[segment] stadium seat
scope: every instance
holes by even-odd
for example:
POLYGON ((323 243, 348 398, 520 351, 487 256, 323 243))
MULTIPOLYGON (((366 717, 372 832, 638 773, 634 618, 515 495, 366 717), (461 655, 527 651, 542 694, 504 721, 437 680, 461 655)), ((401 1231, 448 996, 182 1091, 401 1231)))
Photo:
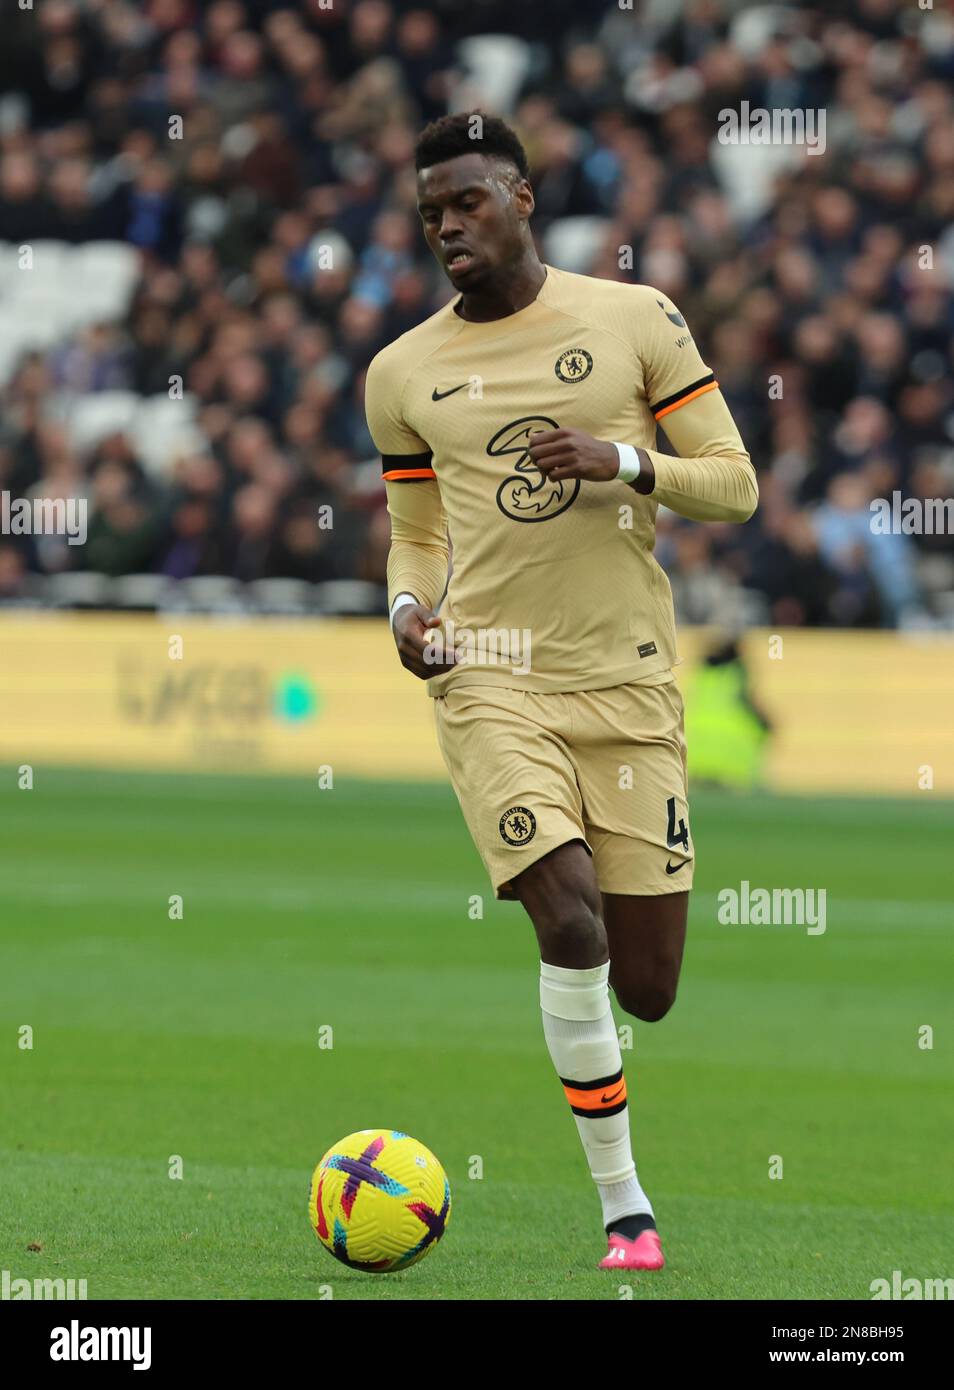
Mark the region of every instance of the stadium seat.
POLYGON ((105 607, 109 605, 111 586, 110 576, 94 571, 68 572, 48 576, 46 586, 46 600, 51 606, 59 608, 82 607, 105 607))
POLYGON ((140 257, 136 249, 125 242, 112 241, 86 242, 73 250, 72 271, 78 283, 97 284, 105 296, 114 295, 128 304, 140 276, 140 257))
POLYGON ((114 579, 111 588, 111 601, 117 607, 127 609, 159 609, 169 590, 175 583, 166 576, 159 574, 141 573, 120 576, 114 579))
POLYGON ((27 323, 41 315, 56 325, 56 337, 64 338, 77 329, 96 322, 121 320, 125 315, 138 278, 138 261, 134 252, 122 243, 95 243, 74 247, 57 240, 39 240, 32 244, 33 266, 28 272, 20 268, 19 248, 8 246, 0 256, 0 302, 6 314, 17 314, 27 323))
POLYGON ((14 277, 20 273, 18 262, 18 248, 11 243, 3 241, 0 245, 0 298, 1 300, 14 277))
POLYGON ((783 144, 724 144, 714 135, 708 150, 712 166, 737 218, 744 223, 752 222, 771 204, 777 179, 800 163, 803 156, 798 146, 783 144))
POLYGON ((557 220, 547 231, 543 239, 545 260, 560 269, 577 274, 589 274, 602 249, 611 224, 607 219, 596 216, 578 216, 557 220))
POLYGON ((464 80, 453 93, 449 107, 453 112, 476 104, 501 113, 511 111, 531 63, 531 50, 526 42, 514 36, 502 34, 489 34, 466 38, 459 43, 457 52, 467 73, 464 80))
POLYGON ((58 284, 69 280, 71 272, 71 258, 73 250, 67 242, 54 239, 40 239, 30 243, 33 253, 33 267, 32 276, 43 283, 58 284))
POLYGON ((331 580, 311 587, 311 611, 315 613, 362 616, 387 614, 386 592, 383 587, 366 581, 354 580, 331 580))
POLYGON ((16 595, 7 595, 0 598, 0 608, 41 608, 50 606, 48 591, 48 575, 32 572, 24 575, 19 585, 16 595))
POLYGON ((264 613, 292 615, 306 614, 311 606, 311 594, 313 586, 304 580, 285 578, 268 578, 256 581, 249 585, 249 596, 258 610, 264 613))
POLYGON ((190 611, 206 611, 212 613, 241 613, 248 610, 243 585, 236 579, 226 576, 198 576, 181 580, 166 592, 163 603, 163 610, 190 611))
POLYGON ((941 594, 954 590, 954 558, 948 555, 936 554, 919 557, 917 564, 918 580, 927 594, 941 594))
POLYGON ((67 412, 67 421, 73 443, 80 450, 91 450, 104 439, 117 432, 128 433, 134 423, 139 407, 140 398, 131 391, 104 391, 75 398, 69 406, 67 412))
POLYGON ((150 475, 161 476, 168 472, 175 460, 183 454, 204 449, 207 441, 195 423, 198 414, 196 397, 187 395, 181 399, 171 399, 165 395, 156 395, 145 399, 140 398, 128 431, 131 442, 144 469, 150 475))

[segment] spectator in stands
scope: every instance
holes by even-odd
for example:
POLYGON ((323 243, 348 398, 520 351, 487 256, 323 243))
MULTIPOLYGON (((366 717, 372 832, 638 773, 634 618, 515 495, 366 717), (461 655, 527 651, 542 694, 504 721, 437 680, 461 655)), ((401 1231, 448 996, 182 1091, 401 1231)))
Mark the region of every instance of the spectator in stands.
POLYGON ((477 100, 512 117, 529 153, 543 259, 571 217, 594 219, 584 272, 657 284, 677 301, 718 377, 761 473, 762 507, 737 537, 659 516, 659 548, 684 618, 828 624, 951 621, 954 567, 951 535, 875 536, 866 521, 875 496, 949 496, 954 469, 954 65, 940 14, 912 15, 885 0, 845 0, 826 8, 653 3, 624 13, 612 0, 551 0, 545 11, 495 0, 430 5, 374 0, 333 7, 279 0, 151 0, 140 5, 51 1, 6 17, 0 71, 5 100, 0 128, 0 376, 3 486, 84 489, 94 508, 83 554, 1 542, 0 601, 16 598, 26 577, 67 563, 113 574, 152 567, 175 578, 222 572, 236 577, 359 578, 384 586, 388 519, 363 409, 364 371, 377 349, 437 309, 448 297, 419 236, 411 150, 422 121, 477 100), (71 305, 69 270, 45 300, 19 278, 18 249, 51 238, 73 248, 110 238, 137 249, 138 281, 111 315, 71 305), (828 117, 825 155, 751 150, 737 167, 716 137, 720 111, 745 99, 769 107, 824 107, 828 117), (115 391, 181 405, 183 428, 153 440, 116 415, 122 442, 81 431, 83 401, 115 391), (322 506, 335 513, 330 531, 318 524, 322 506), (491 34, 514 37, 494 51, 491 34))

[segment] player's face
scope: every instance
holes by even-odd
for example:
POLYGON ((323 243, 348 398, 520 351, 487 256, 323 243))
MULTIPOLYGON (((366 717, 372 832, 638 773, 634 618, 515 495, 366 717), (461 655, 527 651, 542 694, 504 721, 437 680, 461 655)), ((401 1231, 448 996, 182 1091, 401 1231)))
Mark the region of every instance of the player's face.
POLYGON ((453 285, 462 291, 473 290, 487 282, 497 269, 520 257, 524 248, 523 227, 533 208, 533 196, 528 183, 506 162, 475 154, 465 155, 420 170, 418 176, 418 206, 427 243, 453 285))

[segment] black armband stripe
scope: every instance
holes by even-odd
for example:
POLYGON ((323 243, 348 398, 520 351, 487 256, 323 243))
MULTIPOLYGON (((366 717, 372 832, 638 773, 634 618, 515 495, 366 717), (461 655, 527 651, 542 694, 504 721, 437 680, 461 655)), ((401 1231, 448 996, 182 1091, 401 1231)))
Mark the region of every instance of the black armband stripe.
POLYGON ((695 396, 716 388, 718 385, 713 372, 708 375, 686 386, 670 396, 650 405, 651 412, 658 419, 660 415, 666 413, 695 396))
POLYGON ((436 478, 432 465, 432 451, 427 451, 417 454, 381 454, 382 477, 388 481, 419 481, 436 478))

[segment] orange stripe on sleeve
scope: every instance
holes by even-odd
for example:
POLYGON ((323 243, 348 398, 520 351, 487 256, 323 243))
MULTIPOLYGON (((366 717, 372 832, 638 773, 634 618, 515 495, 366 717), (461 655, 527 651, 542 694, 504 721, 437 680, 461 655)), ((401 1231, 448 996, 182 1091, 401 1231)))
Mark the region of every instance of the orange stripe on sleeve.
POLYGON ((384 480, 389 481, 416 479, 436 479, 436 472, 430 468, 420 468, 418 469, 397 469, 384 472, 382 476, 384 480))
POLYGON ((715 380, 696 389, 672 404, 666 406, 655 413, 654 418, 658 421, 687 403, 708 392, 718 388, 719 383, 715 380))

